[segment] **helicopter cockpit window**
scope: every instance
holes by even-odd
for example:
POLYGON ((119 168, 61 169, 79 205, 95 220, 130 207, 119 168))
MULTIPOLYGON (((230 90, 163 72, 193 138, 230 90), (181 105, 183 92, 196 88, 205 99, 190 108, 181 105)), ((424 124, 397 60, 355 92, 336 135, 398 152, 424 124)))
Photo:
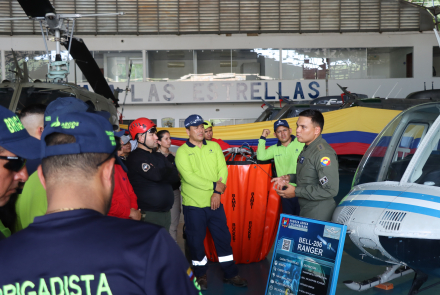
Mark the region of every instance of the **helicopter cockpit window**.
POLYGON ((396 131, 402 118, 403 117, 399 116, 380 134, 377 137, 367 151, 360 163, 358 170, 355 175, 353 186, 358 185, 364 183, 376 182, 378 179, 379 173, 382 166, 385 155, 388 149, 393 135, 396 131))
POLYGON ((14 90, 15 89, 7 87, 9 88, 0 88, 0 105, 6 108, 9 108, 10 103, 13 95, 14 94, 14 90))
POLYGON ((402 136, 394 154, 386 176, 386 181, 400 181, 401 178, 424 136, 429 128, 428 124, 414 123, 410 123, 406 128, 402 136))
POLYGON ((18 112, 25 107, 34 104, 42 104, 47 105, 51 102, 59 97, 76 97, 74 93, 64 91, 64 90, 45 88, 25 87, 27 88, 22 88, 16 111, 18 112))
POLYGON ((440 130, 437 130, 436 132, 429 141, 421 157, 415 166, 414 170, 409 178, 409 182, 430 186, 440 186, 440 168, 439 164, 440 160, 440 130))

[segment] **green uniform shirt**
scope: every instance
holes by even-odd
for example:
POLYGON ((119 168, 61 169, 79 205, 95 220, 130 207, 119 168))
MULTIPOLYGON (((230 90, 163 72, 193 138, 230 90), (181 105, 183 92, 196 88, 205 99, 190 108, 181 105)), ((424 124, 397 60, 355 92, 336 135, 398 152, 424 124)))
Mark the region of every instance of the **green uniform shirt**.
POLYGON ((301 210, 300 216, 326 221, 330 221, 336 204, 333 198, 337 195, 339 188, 339 183, 338 160, 335 150, 319 135, 309 146, 305 146, 298 159, 296 174, 297 181, 296 196, 298 198, 301 210))
POLYGON ((26 182, 23 189, 22 194, 18 198, 16 204, 17 219, 15 227, 16 231, 18 231, 27 227, 32 223, 35 217, 44 215, 46 213, 48 205, 46 191, 40 181, 38 176, 38 172, 36 170, 29 178, 26 182))
POLYGON ((3 238, 7 238, 8 237, 12 234, 11 233, 10 229, 4 226, 4 225, 0 220, 0 231, 1 235, 5 236, 3 237, 0 236, 0 240, 3 238))
POLYGON ((175 162, 181 178, 181 186, 182 204, 186 206, 190 206, 202 208, 211 206, 211 197, 214 192, 214 185, 222 176, 222 183, 226 184, 228 172, 227 167, 223 153, 219 145, 214 142, 204 140, 201 148, 193 145, 188 141, 177 150, 175 162))
MULTIPOLYGON (((292 134, 291 136, 292 140, 287 147, 283 146, 280 141, 275 145, 271 146, 266 149, 266 140, 263 136, 259 139, 257 151, 257 160, 264 161, 274 159, 277 176, 281 176, 291 174, 295 174, 297 165, 297 159, 303 148, 305 144, 299 142, 292 134)), ((293 185, 297 184, 291 183, 293 185)))

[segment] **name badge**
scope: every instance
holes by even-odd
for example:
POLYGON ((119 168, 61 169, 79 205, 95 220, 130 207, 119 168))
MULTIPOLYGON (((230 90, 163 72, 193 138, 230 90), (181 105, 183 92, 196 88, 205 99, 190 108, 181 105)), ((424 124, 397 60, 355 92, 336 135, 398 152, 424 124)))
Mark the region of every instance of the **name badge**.
POLYGON ((305 159, 304 157, 299 157, 299 163, 302 164, 303 164, 303 163, 305 159))

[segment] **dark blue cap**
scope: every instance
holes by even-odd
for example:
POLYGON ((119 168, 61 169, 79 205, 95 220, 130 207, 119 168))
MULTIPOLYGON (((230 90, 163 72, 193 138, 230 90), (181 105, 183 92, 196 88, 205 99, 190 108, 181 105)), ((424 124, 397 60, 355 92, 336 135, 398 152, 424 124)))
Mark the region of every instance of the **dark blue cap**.
POLYGON ((17 116, 11 111, 1 106, 0 107, 0 146, 9 151, 20 157, 27 159, 38 159, 40 156, 40 145, 39 140, 29 135, 29 134, 17 116))
POLYGON ((279 126, 284 126, 288 128, 290 128, 289 125, 286 120, 277 120, 279 121, 275 121, 274 124, 274 129, 275 133, 276 131, 279 126))
POLYGON ((185 128, 187 128, 191 126, 198 126, 202 124, 207 125, 207 123, 205 123, 202 117, 198 115, 194 114, 195 115, 191 115, 187 118, 186 118, 184 122, 185 128))
POLYGON ((102 116, 108 120, 111 115, 109 112, 103 111, 94 111, 90 105, 79 99, 74 97, 60 97, 50 103, 47 107, 45 113, 44 123, 45 127, 55 119, 56 117, 66 113, 75 112, 89 112, 97 114, 102 116))
POLYGON ((121 131, 116 132, 118 131, 114 131, 114 136, 118 137, 122 137, 125 133, 125 130, 119 130, 121 131))
POLYGON ((44 129, 41 139, 41 159, 52 156, 87 153, 104 153, 111 154, 115 152, 116 144, 112 126, 109 121, 99 115, 85 112, 72 112, 58 116, 52 120, 52 123, 44 129), (49 135, 55 133, 60 133, 74 136, 77 142, 73 143, 51 146, 46 146, 45 138, 49 135))

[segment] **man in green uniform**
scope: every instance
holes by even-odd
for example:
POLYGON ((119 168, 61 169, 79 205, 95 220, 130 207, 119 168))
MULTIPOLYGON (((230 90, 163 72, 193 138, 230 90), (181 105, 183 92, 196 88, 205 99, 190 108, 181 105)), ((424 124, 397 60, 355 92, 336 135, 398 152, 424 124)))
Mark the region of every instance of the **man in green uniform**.
POLYGON ((278 194, 284 198, 292 198, 297 197, 301 208, 301 216, 326 221, 330 221, 336 205, 333 198, 337 195, 339 188, 339 183, 338 162, 336 153, 333 149, 321 136, 324 124, 324 118, 320 111, 308 109, 300 113, 297 123, 297 138, 299 142, 305 143, 304 149, 299 156, 296 173, 296 177, 292 174, 288 177, 284 176, 273 180, 278 194), (295 182, 294 178, 296 178, 297 188, 286 182, 295 182))
POLYGON ((224 282, 239 287, 247 286, 247 281, 238 275, 238 269, 234 262, 231 244, 231 236, 227 226, 226 217, 221 200, 221 194, 225 191, 228 172, 225 160, 219 144, 204 139, 204 122, 200 115, 191 115, 184 122, 189 139, 177 150, 175 162, 181 177, 181 189, 186 238, 190 250, 194 274, 202 290, 207 290, 207 275, 208 263, 204 248, 204 241, 206 233, 208 227, 213 238, 219 261, 224 274, 224 282))
MULTIPOLYGON (((257 154, 257 160, 264 161, 274 159, 276 171, 278 176, 281 176, 289 174, 296 174, 297 159, 305 144, 300 142, 292 134, 292 130, 286 120, 279 120, 274 122, 274 131, 278 142, 266 149, 266 138, 270 133, 270 129, 264 129, 258 143, 257 154)), ((281 198, 282 203, 283 213, 294 215, 299 215, 300 211, 300 207, 297 198, 281 198)), ((290 185, 296 186, 295 182, 290 185)))

